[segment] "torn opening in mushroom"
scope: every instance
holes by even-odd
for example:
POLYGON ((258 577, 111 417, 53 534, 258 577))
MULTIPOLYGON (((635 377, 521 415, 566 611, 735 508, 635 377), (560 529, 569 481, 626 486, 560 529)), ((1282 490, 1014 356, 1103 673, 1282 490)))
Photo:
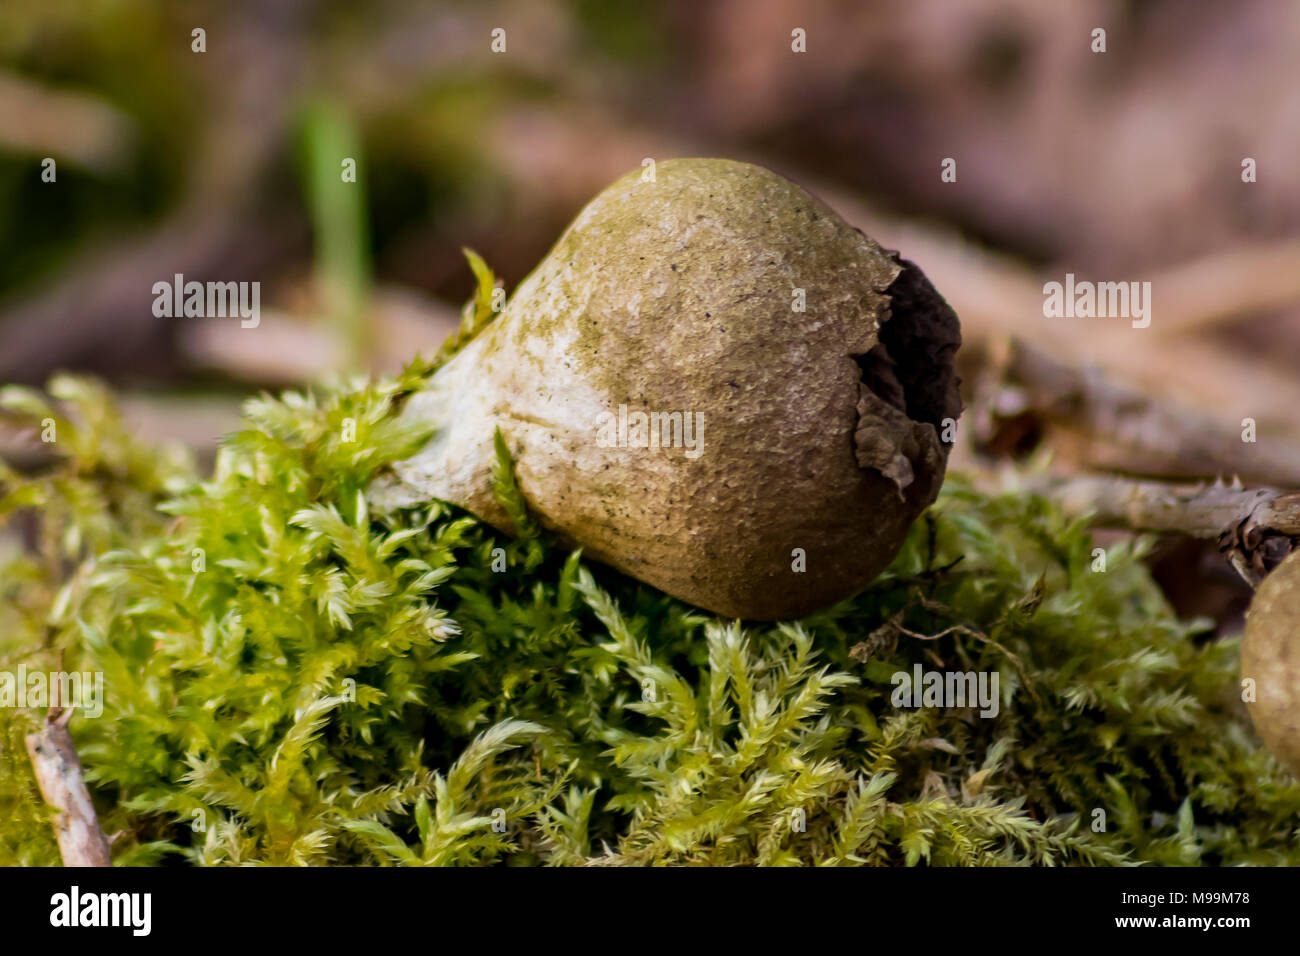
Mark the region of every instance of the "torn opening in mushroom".
MULTIPOLYGON (((941 472, 940 430, 948 418, 955 422, 961 412, 960 383, 954 364, 955 353, 961 342, 958 318, 916 265, 891 254, 902 270, 887 291, 890 301, 888 313, 884 315, 877 344, 868 353, 855 357, 861 371, 857 425, 854 435, 855 457, 860 467, 874 469, 893 481, 901 498, 920 473, 929 475, 941 472)), ((930 501, 938 489, 938 481, 926 481, 923 493, 930 501)))

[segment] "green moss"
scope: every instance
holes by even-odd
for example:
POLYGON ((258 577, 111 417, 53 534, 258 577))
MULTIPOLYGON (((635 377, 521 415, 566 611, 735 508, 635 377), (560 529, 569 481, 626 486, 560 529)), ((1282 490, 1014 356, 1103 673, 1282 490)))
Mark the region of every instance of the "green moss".
MULTIPOLYGON (((57 462, 35 477, 0 471, 0 516, 27 529, 30 547, 7 564, 0 607, 0 670, 41 667, 103 671, 107 698, 102 718, 76 717, 72 728, 118 864, 175 858, 195 864, 1010 864, 1021 863, 1296 864, 1300 787, 1259 748, 1235 696, 1236 642, 1194 642, 1198 626, 1176 621, 1141 564, 1141 546, 1111 548, 1105 573, 1093 572, 1090 537, 1036 497, 985 497, 954 477, 888 571, 860 596, 794 624, 749 626, 714 618, 560 548, 532 527, 517 541, 443 505, 376 518, 361 492, 381 466, 410 453, 426 437, 401 425, 393 407, 419 382, 416 369, 399 381, 249 402, 245 429, 226 442, 213 475, 203 480, 179 455, 134 443, 100 390, 74 379, 57 382, 58 411, 30 392, 3 393, 11 415, 58 418, 57 462), (891 675, 920 661, 926 668, 998 671, 1004 697, 998 714, 893 707, 891 675)), ((52 863, 58 855, 19 741, 37 714, 0 708, 0 863, 52 863)), ((505 458, 496 485, 510 512, 527 517, 505 458)))

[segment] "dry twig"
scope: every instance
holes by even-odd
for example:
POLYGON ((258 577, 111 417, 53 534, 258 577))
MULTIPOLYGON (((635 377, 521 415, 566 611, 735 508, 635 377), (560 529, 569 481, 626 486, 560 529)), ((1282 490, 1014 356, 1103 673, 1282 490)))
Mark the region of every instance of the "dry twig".
POLYGON ((66 725, 74 711, 52 708, 38 731, 26 736, 26 745, 40 790, 46 802, 58 811, 55 828, 61 856, 66 867, 107 867, 112 865, 108 840, 100 828, 90 796, 83 780, 81 764, 66 725))
POLYGON ((1254 587, 1300 543, 1300 493, 1266 488, 1244 489, 1239 482, 1185 488, 1162 483, 1109 477, 1083 477, 1051 480, 1036 488, 1059 503, 1067 514, 1074 516, 1090 515, 1093 523, 1100 527, 1119 528, 1136 532, 1177 533, 1216 541, 1243 578, 1254 587))
POLYGON ((1088 468, 1185 480, 1206 479, 1223 474, 1237 474, 1254 483, 1288 485, 1300 482, 1300 449, 1285 439, 1270 438, 1267 442, 1243 442, 1241 427, 1229 427, 1181 406, 1162 401, 1118 383, 1094 368, 1073 368, 1023 340, 1012 340, 1001 364, 1000 382, 991 388, 996 394, 986 398, 979 425, 986 441, 997 429, 999 423, 1029 415, 1053 429, 1049 444, 1088 468))

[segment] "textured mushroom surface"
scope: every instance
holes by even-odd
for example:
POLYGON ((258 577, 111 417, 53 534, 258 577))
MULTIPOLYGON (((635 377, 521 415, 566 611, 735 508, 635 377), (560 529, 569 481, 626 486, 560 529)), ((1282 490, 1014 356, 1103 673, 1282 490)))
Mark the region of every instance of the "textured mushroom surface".
POLYGON ((952 357, 961 339, 956 317, 917 268, 883 249, 801 188, 762 167, 720 159, 678 159, 659 163, 652 182, 636 172, 616 181, 583 210, 497 318, 433 377, 403 411, 439 426, 428 446, 371 490, 380 507, 445 499, 508 531, 511 521, 491 495, 494 430, 499 427, 511 448, 522 493, 542 524, 592 557, 698 606, 729 616, 766 620, 799 616, 849 596, 870 582, 896 554, 908 528, 939 491, 949 448, 939 435, 961 409, 952 357), (645 413, 660 441, 649 446, 637 413, 645 413))
POLYGON ((1296 776, 1300 778, 1300 550, 1293 553, 1264 579, 1252 600, 1248 613, 1241 655, 1242 678, 1254 680, 1255 700, 1247 704, 1253 723, 1268 749, 1296 776))

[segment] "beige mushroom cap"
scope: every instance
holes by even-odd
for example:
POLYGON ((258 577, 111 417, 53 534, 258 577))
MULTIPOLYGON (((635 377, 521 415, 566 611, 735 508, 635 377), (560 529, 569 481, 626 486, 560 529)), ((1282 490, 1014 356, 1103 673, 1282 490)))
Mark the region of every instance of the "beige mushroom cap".
POLYGON ((1241 655, 1242 678, 1255 681, 1255 700, 1247 705, 1253 722, 1268 750, 1300 778, 1300 550, 1290 555, 1264 579, 1253 598, 1248 613, 1241 655))

